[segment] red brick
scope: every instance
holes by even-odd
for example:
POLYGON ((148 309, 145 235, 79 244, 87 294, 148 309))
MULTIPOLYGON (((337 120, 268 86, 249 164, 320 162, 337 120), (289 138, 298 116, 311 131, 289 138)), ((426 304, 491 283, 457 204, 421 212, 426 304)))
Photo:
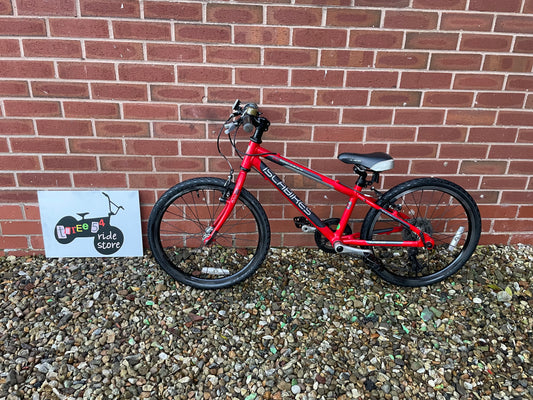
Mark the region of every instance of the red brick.
POLYGON ((439 155, 439 158, 444 159, 485 159, 487 154, 488 145, 475 144, 468 144, 463 143, 459 144, 441 144, 439 155))
POLYGON ((406 32, 406 38, 405 49, 418 49, 425 50, 423 49, 436 50, 455 50, 457 46, 459 35, 455 33, 445 33, 423 32, 406 32))
POLYGON ((77 120, 55 119, 48 120, 37 120, 36 123, 38 134, 44 136, 92 136, 92 127, 90 121, 82 120, 77 120))
MULTIPOLYGON (((276 140, 274 139, 283 140, 311 141, 312 128, 309 126, 296 126, 284 126, 279 129, 273 128, 269 130, 268 137, 269 140, 276 140)), ((314 140, 319 141, 331 141, 325 133, 317 126, 315 131, 314 140), (317 133, 320 131, 322 133, 317 133)), ((351 129, 352 134, 351 137, 356 137, 355 133, 356 129, 351 129)), ((332 127, 328 127, 326 130, 332 131, 336 128, 332 127)))
POLYGON ((205 140, 201 141, 191 140, 181 141, 181 156, 192 156, 204 158, 207 156, 215 156, 218 154, 215 141, 207 141, 205 140))
POLYGON ((40 165, 39 160, 37 156, 21 155, 0 155, 0 170, 7 171, 37 170, 40 170, 40 165))
POLYGON ((477 31, 491 31, 494 17, 493 14, 458 13, 443 13, 442 16, 440 28, 442 30, 454 30, 477 31))
POLYGON ((155 166, 155 170, 164 172, 169 171, 190 171, 188 172, 196 171, 200 172, 205 171, 205 162, 203 158, 183 157, 154 157, 155 166))
POLYGON ((199 45, 164 44, 156 43, 146 43, 147 60, 166 61, 191 62, 203 62, 203 48, 199 45))
POLYGON ((288 45, 290 41, 290 29, 285 27, 255 26, 242 26, 238 25, 233 27, 234 29, 234 43, 239 44, 260 45, 264 46, 269 45, 274 45, 278 46, 283 45, 288 45))
POLYGON ((115 73, 114 64, 110 63, 99 63, 77 62, 58 62, 58 73, 60 78, 65 79, 97 80, 115 80, 115 73))
POLYGON ((488 176, 483 176, 481 184, 481 189, 485 189, 514 190, 521 190, 526 188, 527 184, 527 177, 517 177, 507 176, 503 180, 501 176, 494 177, 488 176))
POLYGON ((419 72, 406 72, 408 71, 402 73, 400 87, 407 89, 420 89, 424 88, 439 89, 446 89, 450 88, 451 83, 452 79, 452 74, 448 73, 419 72))
POLYGON ((346 87, 361 87, 384 88, 394 88, 397 86, 398 76, 398 72, 376 71, 346 71, 346 87))
POLYGON ((69 148, 71 153, 105 154, 119 154, 123 153, 123 149, 122 140, 118 139, 91 139, 85 138, 81 139, 73 138, 69 140, 69 148))
POLYGON ((27 97, 29 93, 28 87, 26 82, 22 81, 0 81, 0 96, 9 97, 27 97))
POLYGON ((67 156, 43 156, 43 165, 45 170, 68 171, 86 171, 97 170, 97 166, 96 157, 92 156, 75 156, 69 155, 67 156))
POLYGON ((273 85, 278 86, 284 86, 288 84, 288 73, 287 69, 259 68, 235 68, 235 83, 247 85, 248 84, 254 85, 269 86, 273 85))
POLYGON ((269 6, 267 9, 267 25, 298 26, 320 26, 322 19, 322 11, 320 8, 300 7, 269 6))
POLYGON ((192 138, 205 138, 205 124, 180 123, 168 122, 154 122, 154 137, 192 138))
POLYGON ((335 143, 313 143, 289 142, 286 146, 287 148, 286 152, 287 156, 292 158, 300 156, 304 154, 309 157, 315 158, 320 157, 324 157, 333 158, 335 151, 335 143))
POLYGON ((81 45, 79 41, 75 40, 45 39, 27 39, 22 41, 25 56, 30 57, 78 58, 81 58, 81 45))
POLYGON ((119 173, 104 172, 100 173, 74 173, 73 178, 75 187, 79 188, 83 187, 92 188, 92 187, 97 188, 104 186, 107 188, 113 187, 114 188, 123 188, 127 186, 127 181, 125 173, 119 173))
POLYGON ((51 36, 66 37, 71 38, 75 37, 98 38, 109 38, 109 31, 107 21, 103 20, 94 19, 78 18, 74 19, 70 18, 54 18, 49 20, 51 36))
POLYGON ((199 105, 180 105, 180 114, 181 120, 222 121, 226 120, 228 115, 228 110, 227 106, 199 105))
POLYGON ((302 123, 325 124, 339 123, 339 110, 335 108, 291 108, 289 114, 289 121, 292 123, 302 123))
POLYGON ((169 19, 181 21, 202 21, 202 6, 200 3, 196 4, 192 3, 172 3, 165 1, 151 1, 144 4, 144 12, 145 18, 164 19, 169 19))
POLYGON ((22 209, 20 205, 0 205, 0 219, 10 219, 12 220, 23 219, 22 209))
POLYGON ((55 97, 78 98, 89 98, 88 85, 85 83, 48 81, 39 81, 37 82, 32 82, 32 92, 34 97, 55 97))
POLYGON ((17 6, 17 11, 19 15, 53 16, 57 15, 68 16, 76 16, 76 9, 75 0, 49 0, 45 1, 33 0, 16 0, 17 6))
MULTIPOLYGON (((495 90, 502 89, 504 80, 505 79, 504 75, 486 74, 462 74, 458 73, 455 77, 453 88, 463 90, 463 89, 486 90, 495 90)), ((532 82, 533 85, 533 79, 532 82)))
POLYGON ((501 52, 507 52, 510 50, 513 37, 507 35, 469 34, 464 33, 461 39, 460 50, 467 51, 478 51, 501 52))
POLYGON ((19 184, 19 186, 24 187, 71 187, 70 173, 56 173, 34 172, 32 173, 17 173, 17 177, 19 184))
POLYGON ((513 159, 510 163, 509 169, 508 173, 510 174, 531 175, 531 171, 533 171, 533 161, 513 161, 513 159))
POLYGON ((128 156, 101 156, 100 159, 101 167, 103 171, 127 171, 125 172, 134 171, 152 171, 152 157, 142 157, 136 156, 132 157, 128 156))
POLYGON ((2 231, 2 235, 20 235, 41 234, 42 232, 40 224, 36 221, 4 221, 1 223, 2 231))
POLYGON ((126 141, 126 154, 131 155, 135 154, 142 155, 178 155, 178 145, 177 141, 169 140, 137 139, 131 139, 126 141))
MULTIPOLYGON (((14 177, 14 173, 0 173, 0 185, 5 188, 10 187, 15 187, 16 185, 15 179, 14 177)), ((1 195, 0 193, 0 198, 4 196, 6 191, 5 189, 1 195)))
POLYGON ((475 110, 450 110, 447 116, 446 123, 450 125, 487 125, 489 126, 494 124, 496 117, 496 111, 475 110))
POLYGON ((497 145, 492 145, 489 154, 489 159, 505 159, 512 158, 513 160, 520 159, 530 160, 533 153, 533 144, 499 144, 497 145))
POLYGON ((87 16, 116 17, 128 18, 129 17, 140 17, 139 0, 80 0, 80 7, 82 16, 87 16))
POLYGON ((530 72, 533 66, 533 57, 522 56, 498 55, 490 55, 490 54, 486 56, 484 66, 483 64, 483 70, 488 71, 523 72, 530 72))
POLYGON ((522 0, 508 0, 504 1, 496 0, 470 0, 469 10, 476 11, 499 12, 520 12, 522 0))
MULTIPOLYGON (((260 64, 261 56, 261 50, 257 47, 231 47, 231 48, 215 46, 206 46, 206 63, 238 64, 260 64)), ((265 53, 265 59, 267 59, 267 55, 265 53)), ((316 54, 315 56, 315 66, 316 64, 316 54)), ((264 51, 267 52, 268 48, 264 51)), ((301 51, 299 55, 302 55, 301 51)))
POLYGON ((322 49, 321 54, 320 66, 343 67, 364 67, 368 68, 373 66, 374 58, 374 51, 369 51, 331 50, 322 49))
POLYGON ((406 125, 439 125, 443 123, 444 119, 444 110, 418 109, 419 110, 405 109, 398 109, 396 112, 394 122, 395 124, 406 125))
POLYGON ((4 107, 6 116, 27 116, 31 117, 44 116, 61 116, 61 112, 59 102, 51 101, 20 100, 4 100, 4 107))
POLYGON ((65 139, 39 138, 33 137, 35 138, 11 138, 10 140, 12 151, 18 153, 66 153, 65 139))
POLYGON ((293 42, 294 46, 328 48, 329 47, 342 47, 346 46, 347 34, 346 30, 340 29, 330 29, 308 28, 294 28, 293 33, 293 42))
POLYGON ((149 123, 145 122, 114 121, 95 121, 95 131, 97 136, 114 137, 146 137, 150 135, 149 123))
POLYGON ((458 54, 440 53, 432 54, 430 65, 430 70, 456 70, 460 71, 469 70, 479 70, 481 66, 482 55, 478 54, 458 54))
POLYGON ((509 90, 533 90, 533 76, 525 75, 509 75, 507 82, 506 89, 509 90))
POLYGON ((93 99, 123 100, 133 100, 144 101, 148 100, 147 87, 145 84, 127 84, 105 83, 92 83, 91 86, 92 95, 93 99))
MULTIPOLYGON (((207 90, 207 98, 210 103, 230 103, 237 99, 241 99, 245 103, 249 101, 260 99, 260 88, 247 88, 235 86, 224 86, 222 87, 209 87, 207 90)), ((270 89, 265 88, 265 91, 270 91, 270 89)))
POLYGON ((308 66, 316 66, 318 59, 318 51, 316 50, 291 48, 292 49, 267 48, 264 52, 264 60, 265 65, 275 65, 308 66))
POLYGON ((11 250, 18 249, 28 249, 28 243, 27 236, 6 236, 0 238, 0 248, 6 250, 10 250, 8 254, 13 255, 19 254, 11 250))
POLYGON ((294 104, 301 105, 314 105, 314 90, 296 89, 271 89, 265 88, 263 92, 263 104, 286 104, 290 105, 294 104))
POLYGON ((129 174, 129 188, 145 188, 153 190, 154 187, 160 188, 163 187, 169 187, 175 185, 177 181, 176 173, 163 174, 143 173, 139 173, 135 174, 129 174))
POLYGON ((11 0, 0 0, 0 15, 12 15, 13 13, 12 5, 11 4, 11 0))
POLYGON ((204 95, 204 88, 197 86, 189 86, 179 85, 175 86, 165 85, 151 85, 151 99, 157 101, 168 101, 201 103, 204 95))
POLYGON ((471 107, 473 100, 473 93, 469 92, 426 92, 424 95, 424 100, 423 105, 430 107, 445 107, 449 108, 456 107, 465 107, 463 108, 471 107))
POLYGON ((417 139, 419 141, 426 142, 424 141, 435 142, 464 142, 467 132, 467 128, 451 127, 447 127, 442 126, 438 127, 420 127, 417 139))
POLYGON ((395 142, 399 141, 406 142, 414 142, 416 134, 416 128, 412 127, 368 127, 365 139, 366 142, 395 142))
POLYGON ((466 6, 467 0, 414 0, 413 4, 413 8, 418 9, 431 9, 452 10, 465 10, 466 6))
MULTIPOLYGON (((526 232, 532 230, 531 225, 531 221, 525 220, 494 220, 493 230, 497 232, 510 232, 514 233, 522 231, 526 232)), ((524 194, 523 198, 528 198, 528 196, 524 194)), ((528 200, 524 200, 520 202, 523 203, 528 200)))
POLYGON ((119 118, 120 114, 118 104, 114 103, 94 102, 71 102, 65 101, 63 105, 66 118, 119 118))
POLYGON ((54 69, 52 61, 38 61, 16 60, 0 60, 0 78, 54 78, 54 69))
POLYGON ((498 119, 498 124, 504 125, 517 126, 523 125, 524 126, 533 126, 533 112, 527 111, 500 111, 498 119))
POLYGON ((410 107, 419 106, 421 99, 421 92, 414 91, 410 91, 374 90, 371 95, 370 104, 372 106, 389 106, 410 107))
POLYGON ((31 135, 34 133, 33 128, 33 124, 31 120, 27 119, 0 119, 0 134, 8 135, 12 136, 13 135, 31 135))
POLYGON ((341 87, 342 85, 344 75, 343 71, 333 70, 303 70, 300 69, 292 71, 292 86, 304 86, 335 87, 341 87))
POLYGON ((499 15, 496 20, 496 22, 494 30, 497 32, 522 33, 529 34, 533 33, 533 19, 529 16, 507 15, 499 15))
POLYGON ((203 42, 212 43, 231 43, 231 27, 225 25, 183 24, 176 24, 175 29, 175 41, 187 41, 205 43, 203 42))
POLYGON ((392 121, 392 109, 368 108, 362 108, 358 109, 344 109, 342 123, 365 124, 377 124, 381 125, 385 124, 389 125, 392 121))
POLYGON ((518 137, 516 141, 518 143, 533 143, 533 130, 531 129, 521 129, 519 133, 518 132, 518 137))
POLYGON ((381 19, 381 10, 349 9, 342 8, 340 9, 334 8, 327 8, 327 15, 326 26, 343 26, 352 28, 353 27, 379 27, 381 19))
POLYGON ((121 80, 130 81, 157 82, 174 82, 174 67, 170 65, 144 64, 120 64, 118 68, 119 76, 121 80))
POLYGON ((473 175, 477 174, 484 175, 501 175, 505 173, 507 166, 507 162, 505 161, 482 160, 478 161, 473 161, 466 160, 462 161, 459 173, 462 174, 473 175))
POLYGON ((178 118, 178 106, 175 104, 158 104, 136 103, 127 103, 123 105, 125 119, 133 119, 166 120, 174 120, 178 118))
POLYGON ((395 11, 386 11, 384 21, 384 28, 403 29, 430 30, 437 28, 438 18, 438 13, 434 12, 416 11, 395 11))
POLYGON ((533 206, 523 205, 521 206, 520 206, 517 217, 518 218, 523 219, 521 218, 533 219, 533 206))
POLYGON ((171 40, 171 27, 170 23, 157 22, 131 21, 113 21, 113 27, 114 37, 117 39, 126 39, 149 40, 171 40))
POLYGON ((517 128, 502 128, 490 127, 476 128, 474 127, 470 129, 469 140, 471 142, 487 143, 494 142, 508 142, 515 143, 517 136, 517 128))
POLYGON ((403 32, 399 31, 387 31, 365 30, 351 30, 350 35, 349 46, 356 48, 380 48, 397 49, 402 48, 403 42, 403 32))
POLYGON ((44 19, 30 18, 16 18, 0 17, 0 36, 46 36, 46 28, 45 24, 44 19))
POLYGON ((439 176, 446 175, 453 175, 457 174, 459 162, 450 160, 412 160, 409 172, 411 174, 418 174, 426 176, 431 175, 435 175, 439 176))
POLYGON ((403 144, 392 143, 390 146, 389 152, 392 157, 401 159, 402 158, 410 159, 417 158, 434 158, 436 157, 438 145, 436 144, 403 144))
POLYGON ((533 53, 533 39, 529 37, 517 37, 515 42, 514 49, 514 53, 533 53))
POLYGON ((524 5, 523 12, 526 13, 533 13, 533 2, 530 0, 524 0, 524 5))
POLYGON ((21 53, 20 52, 19 44, 18 40, 12 39, 0 39, 0 56, 5 57, 19 57, 21 53))
POLYGON ((187 83, 209 83, 228 84, 232 83, 232 72, 230 68, 224 67, 208 67, 178 66, 178 82, 187 83))
POLYGON ((376 67, 379 68, 425 69, 427 67, 428 59, 429 58, 427 53, 419 53, 403 51, 401 52, 396 52, 392 51, 388 52, 382 51, 384 52, 379 51, 376 56, 376 67))
POLYGON ((224 23, 259 24, 263 23, 263 7, 258 5, 241 5, 208 3, 206 11, 207 22, 224 23))
POLYGON ((498 92, 494 93, 478 93, 475 105, 478 107, 491 108, 521 108, 524 102, 525 97, 525 93, 509 93, 498 92))
POLYGON ((142 43, 111 41, 86 41, 85 44, 86 57, 90 59, 103 59, 126 60, 142 60, 144 57, 142 43))
POLYGON ((409 0, 359 0, 357 4, 358 7, 371 7, 400 8, 409 7, 409 0))

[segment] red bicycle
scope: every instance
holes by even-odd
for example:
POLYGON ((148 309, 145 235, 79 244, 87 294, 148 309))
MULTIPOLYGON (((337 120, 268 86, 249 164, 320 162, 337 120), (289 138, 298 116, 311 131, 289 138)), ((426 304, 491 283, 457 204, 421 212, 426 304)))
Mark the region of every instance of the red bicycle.
POLYGON ((220 135, 224 129, 233 147, 242 160, 236 181, 231 163, 228 180, 211 177, 199 177, 179 183, 163 194, 153 207, 148 224, 148 236, 153 255, 162 268, 176 280, 190 286, 203 289, 214 289, 232 286, 251 276, 263 262, 269 250, 271 231, 267 215, 259 202, 244 186, 249 172, 254 168, 279 191, 303 216, 294 218, 295 226, 305 232, 313 232, 317 246, 326 252, 361 256, 375 273, 387 281, 401 286, 421 286, 436 283, 457 272, 468 260, 477 246, 481 231, 481 217, 476 203, 466 191, 455 183, 437 178, 419 178, 402 183, 382 194, 374 188, 380 173, 392 169, 394 161, 387 153, 342 153, 337 157, 341 162, 352 165, 358 177, 354 188, 345 185, 261 146, 264 133, 268 130, 270 123, 262 114, 254 102, 242 105, 238 99, 233 106, 233 111, 221 130, 217 142, 220 154, 227 159, 220 151, 220 135), (315 181, 347 197, 345 209, 338 218, 320 219, 265 162, 269 161, 315 181), (366 204, 369 208, 358 233, 353 233, 349 222, 357 201, 366 204), (246 151, 242 152, 236 147, 236 136, 240 127, 251 135, 246 151), (375 194, 369 195, 361 192, 370 186, 375 194))

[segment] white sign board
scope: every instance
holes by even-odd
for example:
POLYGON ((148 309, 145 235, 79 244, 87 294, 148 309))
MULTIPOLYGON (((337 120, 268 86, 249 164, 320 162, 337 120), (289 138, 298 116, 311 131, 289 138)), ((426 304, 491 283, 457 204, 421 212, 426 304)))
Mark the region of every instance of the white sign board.
POLYGON ((46 257, 116 257, 143 256, 139 196, 138 191, 39 191, 38 196, 46 257))

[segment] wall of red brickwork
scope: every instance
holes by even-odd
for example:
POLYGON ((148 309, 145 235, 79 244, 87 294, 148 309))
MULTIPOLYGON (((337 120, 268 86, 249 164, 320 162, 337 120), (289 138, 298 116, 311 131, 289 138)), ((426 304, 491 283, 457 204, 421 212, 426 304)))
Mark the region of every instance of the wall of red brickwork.
MULTIPOLYGON (((273 123, 264 145, 348 183, 354 182, 349 167, 334 159, 340 151, 387 151, 396 158, 396 168, 383 176, 382 187, 389 187, 411 176, 434 175, 457 182, 469 190, 480 205, 484 226, 483 243, 533 243, 533 97, 528 93, 533 87, 533 0, 272 0, 256 4, 244 1, 58 0, 0 0, 0 186, 0 249, 7 253, 43 251, 36 192, 41 189, 139 189, 144 220, 159 193, 180 180, 199 175, 225 175, 227 168, 218 159, 214 140, 218 124, 225 119, 235 98, 259 103, 273 123)), ((273 244, 295 245, 308 242, 285 220, 295 215, 290 205, 275 207, 279 199, 260 177, 250 180, 252 191, 265 205, 274 231, 273 244)), ((328 196, 316 184, 288 174, 284 176, 307 202, 318 205, 318 214, 323 217, 335 216, 345 199, 328 196)))

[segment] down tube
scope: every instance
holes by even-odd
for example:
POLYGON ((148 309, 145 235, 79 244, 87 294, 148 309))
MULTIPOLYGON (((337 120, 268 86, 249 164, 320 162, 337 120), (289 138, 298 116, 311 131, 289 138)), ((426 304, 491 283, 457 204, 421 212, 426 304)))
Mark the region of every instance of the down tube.
POLYGON ((263 176, 267 178, 292 204, 302 212, 310 222, 318 228, 325 228, 326 226, 319 217, 314 214, 304 202, 281 180, 265 163, 261 161, 259 170, 263 176))

